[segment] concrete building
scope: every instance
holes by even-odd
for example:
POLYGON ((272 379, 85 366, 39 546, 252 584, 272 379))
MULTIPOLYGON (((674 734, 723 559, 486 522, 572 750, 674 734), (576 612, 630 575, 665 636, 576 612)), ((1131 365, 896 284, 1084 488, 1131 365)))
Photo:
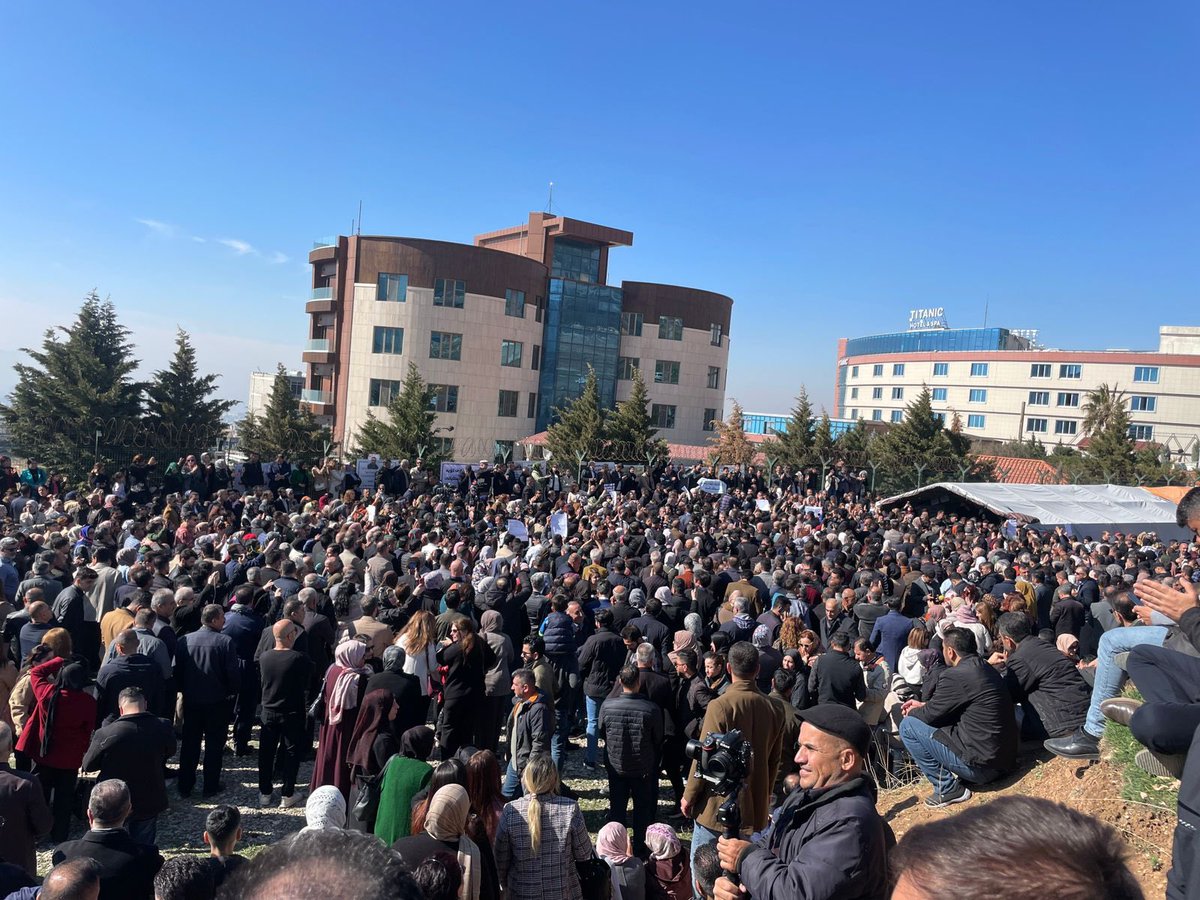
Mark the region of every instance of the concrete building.
POLYGON ((400 237, 345 235, 319 243, 310 254, 312 293, 306 307, 311 322, 303 358, 307 368, 302 400, 331 427, 334 440, 349 448, 369 411, 380 417, 412 361, 435 392, 440 449, 453 458, 521 457, 516 441, 551 424, 554 409, 580 394, 589 366, 598 374, 602 403, 609 407, 627 396, 633 368, 640 368, 647 383, 656 424, 667 441, 702 444, 723 408, 732 299, 706 291, 640 282, 606 285, 609 250, 633 244, 630 232, 535 211, 525 224, 477 236, 473 245, 400 237))
MULTIPOLYGON (((269 402, 273 387, 276 372, 256 372, 251 373, 249 383, 249 392, 246 407, 246 413, 260 416, 265 410, 269 402)), ((289 381, 293 396, 297 399, 301 398, 304 385, 304 373, 300 371, 285 372, 289 381)))
POLYGON ((958 413, 966 434, 978 441, 1000 442, 1036 438, 1047 445, 1080 446, 1087 393, 1104 384, 1123 392, 1131 421, 1130 434, 1136 441, 1161 446, 1177 461, 1193 466, 1200 451, 1200 327, 1161 326, 1158 351, 1106 350, 1096 351, 1043 349, 1027 333, 1001 328, 915 330, 840 340, 838 346, 834 413, 852 420, 860 418, 888 423, 901 421, 906 407, 926 385, 931 389, 933 410, 947 419, 958 413))

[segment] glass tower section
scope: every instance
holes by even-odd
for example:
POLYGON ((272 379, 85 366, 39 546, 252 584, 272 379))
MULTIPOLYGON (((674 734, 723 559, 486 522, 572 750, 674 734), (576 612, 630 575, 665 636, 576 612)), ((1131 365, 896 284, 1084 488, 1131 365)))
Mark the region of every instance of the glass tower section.
POLYGON ((880 354, 939 351, 997 351, 1030 349, 1029 341, 1004 328, 975 328, 903 332, 855 338, 847 341, 845 352, 846 357, 880 354))

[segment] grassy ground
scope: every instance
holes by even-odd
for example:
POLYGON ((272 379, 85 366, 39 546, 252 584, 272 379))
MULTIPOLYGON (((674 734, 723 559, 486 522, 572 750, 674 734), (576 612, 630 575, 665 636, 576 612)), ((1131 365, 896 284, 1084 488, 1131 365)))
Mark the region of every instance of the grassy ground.
MULTIPOLYGON (((1106 758, 1121 771, 1122 785, 1121 798, 1132 802, 1149 804, 1163 809, 1173 814, 1177 804, 1179 784, 1177 779, 1150 775, 1137 766, 1135 761, 1136 754, 1144 748, 1134 737, 1130 729, 1109 721, 1105 730, 1104 741, 1106 758)), ((1140 700, 1140 695, 1131 688, 1125 695, 1140 700)))

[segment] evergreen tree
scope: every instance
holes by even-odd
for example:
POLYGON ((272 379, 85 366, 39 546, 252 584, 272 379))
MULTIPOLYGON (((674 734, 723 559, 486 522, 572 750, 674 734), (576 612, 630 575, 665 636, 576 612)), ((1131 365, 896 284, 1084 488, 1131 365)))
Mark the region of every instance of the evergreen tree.
POLYGON ((824 411, 817 423, 813 433, 812 444, 812 462, 825 468, 832 462, 836 452, 836 442, 832 433, 832 425, 828 412, 824 411))
POLYGON ((554 410, 557 421, 547 429, 546 448, 550 451, 553 462, 563 467, 563 471, 575 472, 580 465, 580 458, 584 464, 602 454, 604 437, 598 383, 594 370, 590 368, 581 394, 565 406, 554 410))
POLYGON ((837 452, 853 461, 855 465, 862 465, 870 451, 871 435, 864 420, 858 419, 852 427, 841 434, 836 441, 837 452))
POLYGON ((358 431, 356 453, 360 458, 376 452, 386 459, 407 459, 411 461, 419 457, 425 461, 436 463, 441 461, 442 455, 435 449, 437 432, 435 425, 437 414, 433 408, 434 392, 422 378, 415 364, 410 362, 400 391, 394 395, 387 407, 387 419, 380 419, 369 412, 367 418, 358 431))
POLYGON ((974 462, 962 447, 954 441, 932 409, 930 391, 925 388, 907 407, 902 421, 894 425, 876 439, 872 448, 872 455, 879 463, 877 488, 890 493, 907 490, 936 481, 962 481, 963 467, 973 467, 974 462))
POLYGON ((806 388, 802 385, 794 407, 788 420, 785 432, 776 434, 763 448, 768 455, 773 457, 780 463, 793 469, 799 469, 811 462, 814 435, 813 410, 806 388))
POLYGON ((325 454, 329 439, 328 429, 317 423, 311 412, 301 406, 293 394, 284 367, 279 364, 268 403, 261 417, 250 414, 239 424, 239 447, 246 452, 258 452, 265 461, 282 452, 294 463, 309 463, 317 461, 325 454))
POLYGON ((1104 385, 1091 394, 1099 395, 1093 408, 1099 410, 1103 403, 1109 404, 1092 426, 1080 471, 1084 479, 1093 482, 1127 484, 1133 482, 1135 469, 1134 442, 1129 433, 1130 424, 1128 414, 1122 403, 1111 403, 1111 394, 1104 385))
POLYGON ((152 444, 158 454, 168 461, 190 452, 196 452, 214 446, 224 431, 223 418, 237 403, 212 398, 218 376, 214 374, 198 375, 195 351, 186 332, 179 328, 176 339, 176 349, 167 369, 155 372, 147 387, 146 422, 152 444))
POLYGON ((605 456, 609 459, 644 463, 651 454, 663 463, 667 460, 669 453, 666 440, 656 437, 657 431, 651 424, 649 412, 649 395, 640 369, 634 369, 630 395, 626 400, 619 403, 605 419, 603 429, 606 443, 605 456))
POLYGON ((718 458, 721 465, 738 466, 749 466, 753 464, 756 449, 746 436, 744 429, 744 413, 740 404, 735 399, 730 416, 725 420, 714 420, 715 435, 709 440, 713 447, 712 455, 718 458))
POLYGON ((996 452, 999 456, 1028 459, 1047 459, 1047 451, 1045 446, 1034 434, 1028 441, 1020 440, 1003 443, 996 452))
POLYGON ((124 459, 141 419, 143 385, 132 378, 138 365, 127 329, 119 323, 113 304, 92 291, 85 299, 72 326, 46 330, 40 349, 21 348, 33 362, 14 365, 18 380, 7 405, 0 405, 0 410, 11 432, 14 448, 20 456, 37 458, 44 466, 80 479, 97 458, 107 463, 110 471, 124 459))

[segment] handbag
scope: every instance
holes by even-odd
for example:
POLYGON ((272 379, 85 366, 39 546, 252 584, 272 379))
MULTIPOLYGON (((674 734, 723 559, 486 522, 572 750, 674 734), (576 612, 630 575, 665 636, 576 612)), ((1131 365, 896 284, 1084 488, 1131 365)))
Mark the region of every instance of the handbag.
POLYGON ((609 864, 594 854, 588 859, 575 861, 576 867, 581 889, 583 900, 610 900, 612 893, 612 877, 609 864))
POLYGON ((350 796, 350 807, 354 820, 362 824, 368 832, 372 831, 377 817, 381 796, 382 786, 391 758, 378 775, 370 776, 356 768, 350 796))
POLYGON ((307 716, 310 721, 317 725, 321 725, 325 722, 326 710, 324 691, 322 690, 307 710, 307 716))

